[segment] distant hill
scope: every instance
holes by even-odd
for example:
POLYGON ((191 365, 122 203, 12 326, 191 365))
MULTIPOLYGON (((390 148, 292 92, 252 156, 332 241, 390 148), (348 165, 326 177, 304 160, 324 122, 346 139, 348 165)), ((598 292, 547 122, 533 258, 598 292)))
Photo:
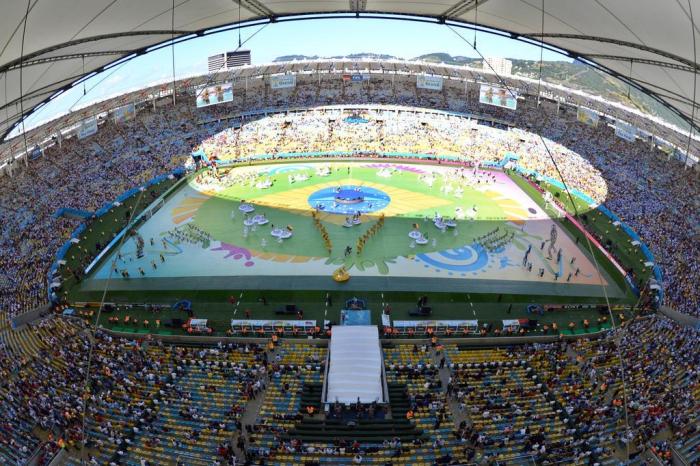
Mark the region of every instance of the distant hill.
POLYGON ((397 57, 385 54, 367 53, 355 53, 355 54, 326 57, 299 55, 287 55, 278 57, 273 60, 273 62, 279 62, 301 60, 313 60, 322 58, 329 59, 363 59, 361 58, 383 60, 398 59, 397 57))
POLYGON ((309 60, 313 60, 321 58, 318 56, 295 55, 283 55, 285 56, 281 56, 274 59, 273 62, 286 62, 290 61, 309 60))
MULTIPOLYGON (((581 90, 593 95, 597 95, 609 100, 619 102, 652 115, 660 117, 682 128, 687 128, 685 122, 664 106, 648 96, 633 88, 632 89, 617 79, 577 61, 545 61, 542 65, 542 79, 547 82, 562 85, 572 89, 581 90)), ((480 68, 482 64, 482 59, 462 56, 455 56, 442 52, 436 52, 418 56, 412 59, 428 62, 462 66, 470 66, 480 68)), ((513 75, 537 79, 539 75, 539 61, 533 60, 510 59, 513 63, 512 71, 513 75)), ((400 59, 391 55, 371 53, 357 53, 346 56, 337 56, 324 58, 339 59, 345 58, 356 59, 362 58, 383 59, 400 59)), ((286 61, 310 59, 318 59, 318 56, 288 55, 274 59, 274 61, 286 61)))
POLYGON ((414 60, 419 60, 428 62, 449 64, 450 65, 473 66, 481 66, 481 59, 461 56, 451 56, 450 54, 437 52, 435 53, 425 54, 414 58, 414 60))

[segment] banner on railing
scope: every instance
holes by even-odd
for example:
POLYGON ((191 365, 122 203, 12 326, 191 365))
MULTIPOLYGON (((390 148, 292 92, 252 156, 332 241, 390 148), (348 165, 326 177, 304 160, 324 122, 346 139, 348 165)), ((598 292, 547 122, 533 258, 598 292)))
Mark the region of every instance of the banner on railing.
POLYGON ((672 155, 675 149, 673 145, 662 139, 655 137, 654 138, 654 142, 657 148, 661 151, 668 155, 672 155))
POLYGON ((370 74, 368 73, 357 73, 353 74, 346 74, 342 75, 342 77, 343 81, 358 82, 369 81, 370 79, 370 74))
POLYGON ((31 150, 30 155, 30 159, 34 160, 41 157, 43 155, 43 151, 39 145, 38 144, 31 150))
POLYGON ((83 139, 93 135, 97 133, 98 129, 97 120, 95 116, 89 118, 82 121, 78 129, 78 138, 83 139))
POLYGON ((112 118, 115 123, 119 123, 127 121, 133 119, 135 116, 136 111, 135 110, 135 105, 132 103, 127 105, 116 108, 112 111, 112 118))
POLYGON ((417 75, 416 80, 416 84, 417 88, 424 89, 440 91, 443 87, 443 78, 439 76, 421 75, 417 75))
POLYGON ((414 328, 441 327, 478 329, 478 320, 411 320, 405 321, 401 320, 393 321, 393 328, 400 328, 410 327, 414 328))
POLYGON ((489 85, 485 84, 481 84, 479 98, 479 102, 483 104, 496 106, 506 108, 513 110, 517 110, 517 94, 509 89, 489 85))
POLYGON ((270 87, 273 89, 294 88, 296 85, 296 75, 292 74, 286 74, 284 75, 278 75, 270 76, 270 87))
POLYGON ((615 127, 615 135, 629 142, 635 142, 637 134, 637 128, 623 121, 617 120, 615 127))
POLYGON ((198 108, 233 101, 233 94, 232 83, 228 82, 212 86, 203 87, 197 88, 196 101, 196 105, 198 108))
POLYGON ((245 328, 252 330, 261 329, 271 331, 280 328, 288 329, 290 330, 294 328, 303 329, 308 329, 316 327, 316 320, 266 320, 232 319, 230 324, 233 331, 239 331, 245 328))
POLYGON ((593 127, 597 127, 599 120, 599 114, 595 111, 591 109, 584 107, 578 107, 577 112, 577 120, 585 124, 593 127))

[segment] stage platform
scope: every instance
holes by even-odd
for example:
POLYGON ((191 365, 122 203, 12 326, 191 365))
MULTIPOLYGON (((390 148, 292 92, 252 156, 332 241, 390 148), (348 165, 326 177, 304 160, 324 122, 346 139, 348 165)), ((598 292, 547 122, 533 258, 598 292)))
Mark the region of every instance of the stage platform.
POLYGON ((325 403, 338 403, 351 404, 358 401, 362 403, 383 402, 387 401, 382 378, 383 368, 383 360, 379 337, 378 327, 366 325, 364 326, 338 326, 333 328, 329 349, 329 364, 326 388, 323 399, 325 403))

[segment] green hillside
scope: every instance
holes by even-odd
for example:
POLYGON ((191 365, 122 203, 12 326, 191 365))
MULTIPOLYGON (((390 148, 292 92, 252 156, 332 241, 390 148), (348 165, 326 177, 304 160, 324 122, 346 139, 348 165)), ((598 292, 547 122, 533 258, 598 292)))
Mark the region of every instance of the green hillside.
MULTIPOLYGON (((579 62, 559 61, 545 61, 542 65, 542 77, 544 81, 554 84, 559 84, 573 89, 585 91, 590 94, 597 95, 609 100, 619 102, 644 112, 664 119, 681 127, 687 126, 682 120, 661 104, 634 88, 630 89, 627 85, 615 78, 579 62)), ((414 59, 418 60, 456 65, 467 65, 475 67, 482 67, 482 59, 474 58, 458 56, 453 57, 446 53, 432 53, 419 56, 414 59)), ((539 61, 531 60, 510 59, 513 63, 512 74, 535 79, 539 78, 540 66, 539 61)))

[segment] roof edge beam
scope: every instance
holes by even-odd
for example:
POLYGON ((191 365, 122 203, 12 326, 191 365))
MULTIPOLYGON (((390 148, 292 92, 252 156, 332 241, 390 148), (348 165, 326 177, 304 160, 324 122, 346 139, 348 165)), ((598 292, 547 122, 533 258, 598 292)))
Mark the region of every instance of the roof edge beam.
POLYGON ((598 54, 585 54, 583 58, 589 58, 605 60, 613 60, 629 62, 649 65, 669 68, 671 69, 693 73, 696 71, 694 68, 679 64, 656 60, 649 59, 635 58, 614 55, 598 54))
MULTIPOLYGON (((667 58, 686 65, 686 66, 700 72, 700 64, 693 62, 693 61, 671 53, 641 44, 609 38, 601 37, 572 34, 548 33, 532 33, 530 34, 521 34, 521 37, 555 39, 567 39, 582 40, 607 43, 635 49, 640 50, 667 58)), ((588 56, 585 54, 581 54, 583 57, 588 56)), ((631 58, 627 56, 627 61, 631 58)))
POLYGON ((130 50, 115 50, 113 51, 91 52, 60 55, 38 58, 25 61, 20 65, 19 64, 9 67, 5 72, 16 70, 21 67, 25 68, 31 66, 38 65, 66 60, 116 55, 126 55, 133 52, 130 50))
POLYGON ((39 58, 43 55, 49 53, 62 49, 86 43, 104 40, 121 37, 132 37, 154 35, 162 35, 166 36, 191 34, 191 31, 183 30, 150 30, 146 31, 136 31, 107 34, 87 37, 66 42, 42 49, 11 61, 0 67, 0 73, 4 73, 9 69, 20 66, 24 66, 26 62, 39 58))
POLYGON ((445 11, 441 15, 442 17, 449 18, 457 18, 480 6, 489 0, 462 0, 445 11))

